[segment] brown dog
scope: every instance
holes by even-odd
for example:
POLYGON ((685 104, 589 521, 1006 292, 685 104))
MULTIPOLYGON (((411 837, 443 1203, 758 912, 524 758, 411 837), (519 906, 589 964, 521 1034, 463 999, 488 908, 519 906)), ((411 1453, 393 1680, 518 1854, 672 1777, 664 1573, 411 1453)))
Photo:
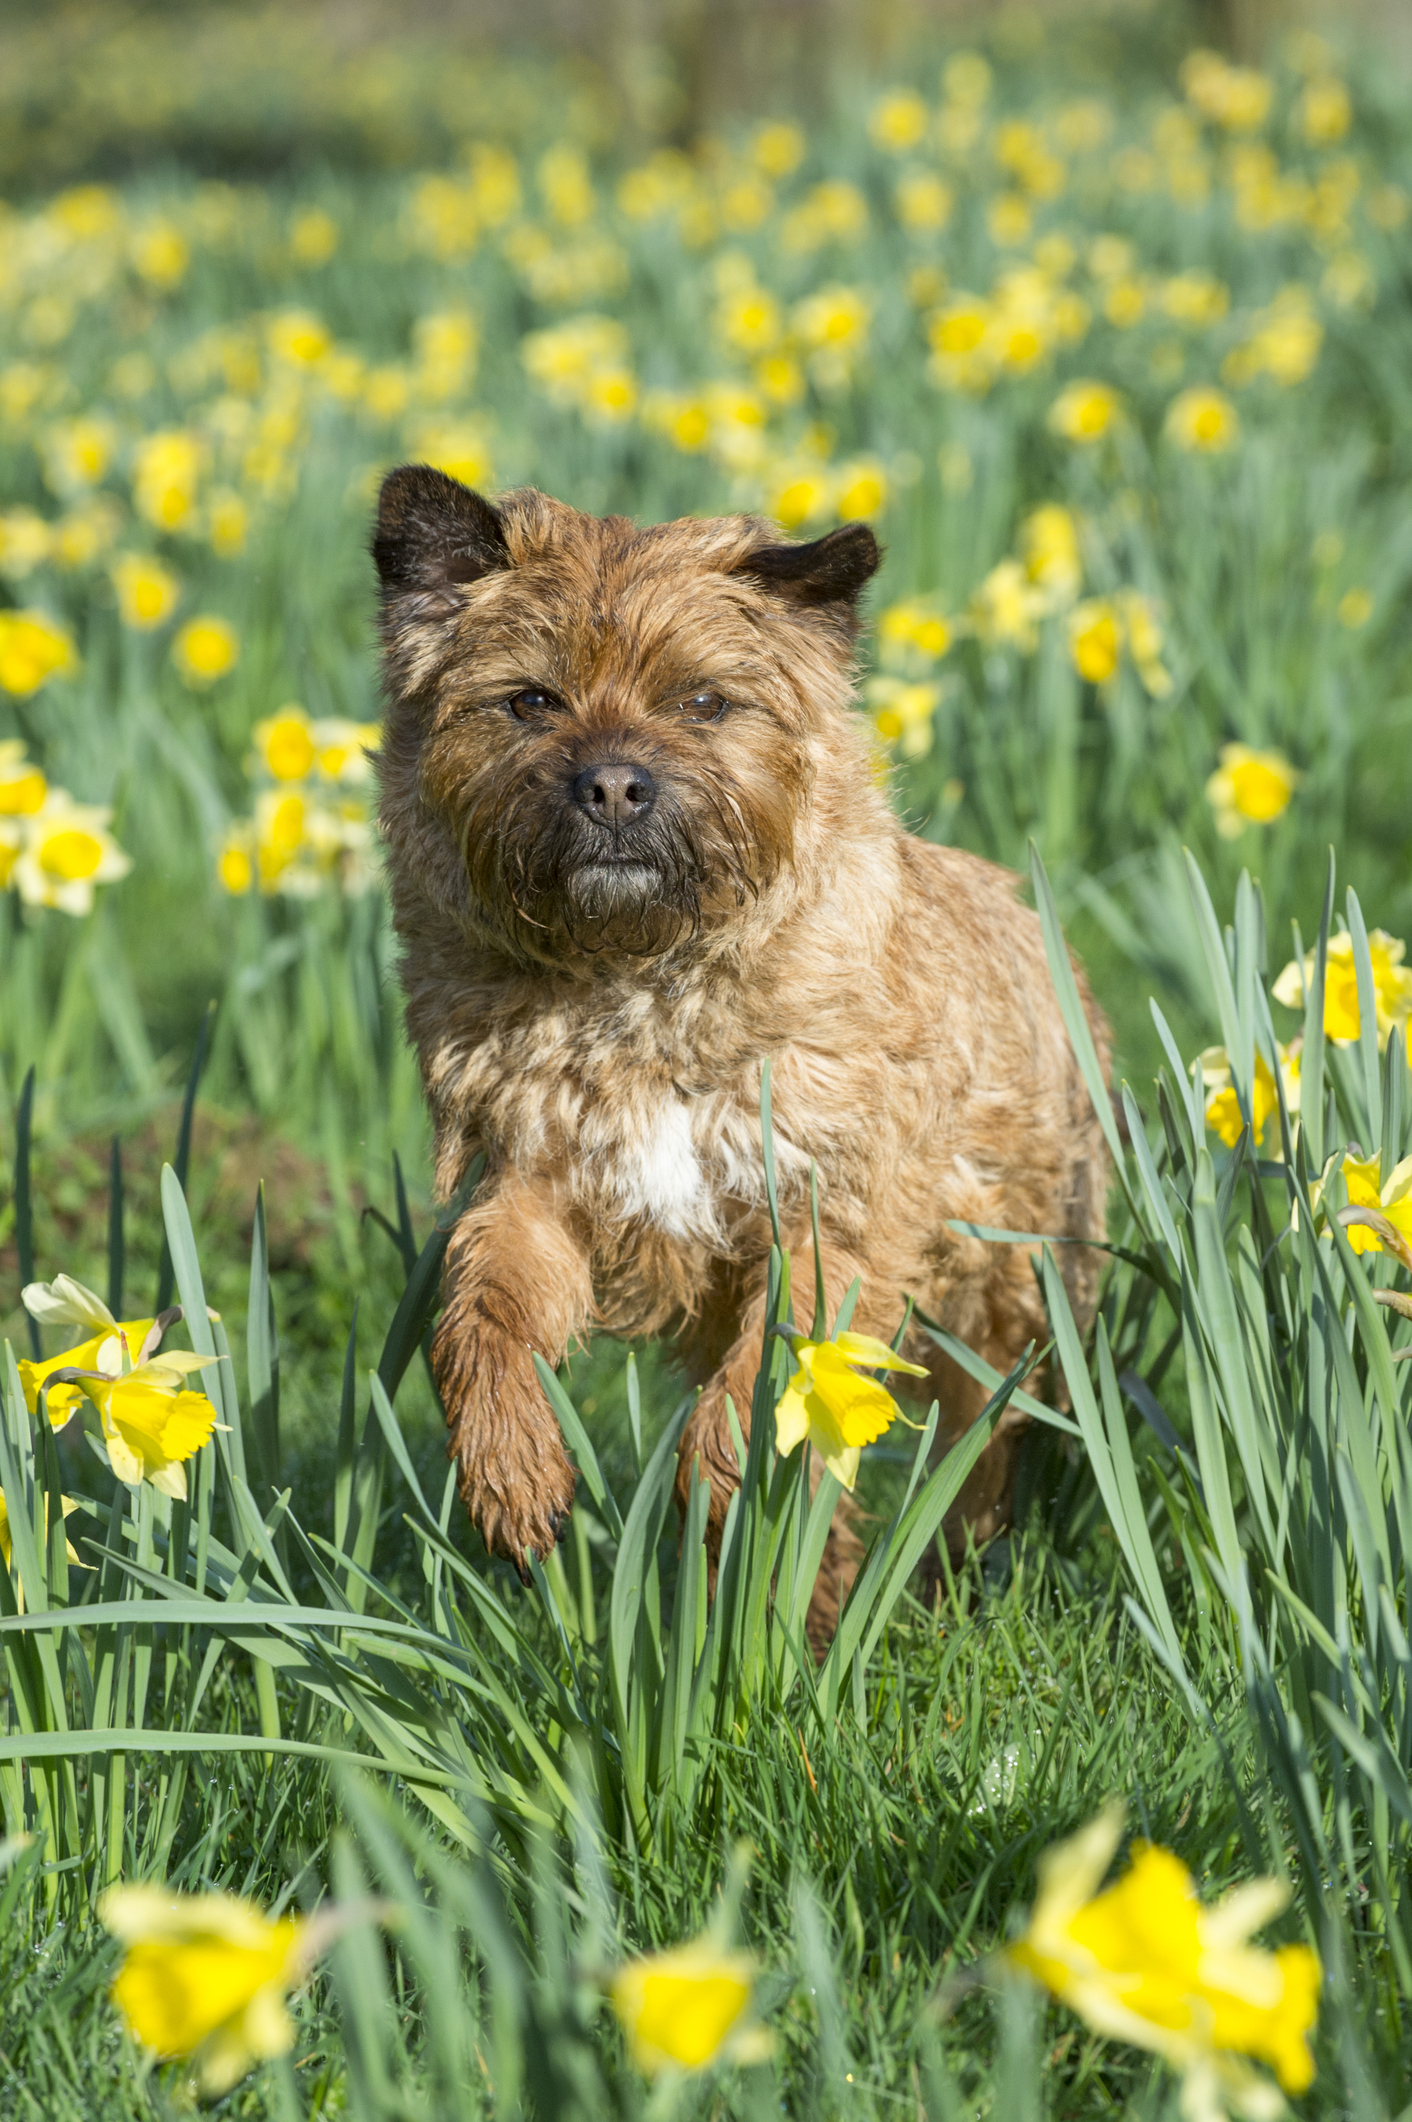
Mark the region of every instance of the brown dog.
MULTIPOLYGON (((760 1353, 769 1237, 759 1123, 761 1063, 771 1060, 781 1207, 797 1288, 813 1287, 807 1173, 816 1160, 829 1305, 860 1275, 856 1327, 890 1339, 909 1294, 1002 1372, 1046 1329, 1026 1251, 955 1234, 953 1219, 1075 1237, 1102 1235, 1107 1168, 1103 1144, 1057 1011, 1036 916, 1017 905, 1008 872, 907 836, 876 786, 865 729, 849 708, 857 600, 879 557, 871 531, 856 523, 802 546, 749 517, 650 526, 587 516, 529 489, 490 503, 434 470, 406 466, 385 481, 373 549, 381 580, 388 713, 380 761, 381 809, 412 1029, 435 1122, 437 1190, 449 1197, 476 1151, 487 1153, 486 1179, 451 1237, 433 1359, 467 1506, 491 1549, 523 1565, 562 1535, 575 1478, 532 1364, 532 1350, 554 1363, 590 1324, 632 1337, 678 1327, 705 1388, 682 1441, 682 1484, 699 1455, 716 1536, 737 1474, 724 1400, 747 1422, 760 1353)), ((948 1537, 987 1537, 1007 1522, 1021 1419, 1007 1417, 963 1491, 948 1537)), ((932 1349, 948 1439, 969 1423, 984 1395, 932 1349)), ((1071 1246, 1063 1254, 1081 1324, 1092 1310, 1095 1255, 1071 1246)), ((820 1595, 835 1603, 849 1578, 845 1535, 820 1595)))

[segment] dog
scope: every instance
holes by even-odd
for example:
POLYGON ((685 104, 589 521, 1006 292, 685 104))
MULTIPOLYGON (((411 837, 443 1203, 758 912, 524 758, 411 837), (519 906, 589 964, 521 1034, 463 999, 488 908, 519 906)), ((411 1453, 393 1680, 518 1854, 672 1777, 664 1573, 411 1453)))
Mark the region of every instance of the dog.
MULTIPOLYGON (((379 759, 380 815, 410 1026, 434 1123, 436 1191, 449 1199, 479 1151, 485 1176, 449 1239, 432 1358, 466 1506, 489 1548, 525 1571, 563 1536, 576 1479, 532 1359, 555 1365, 590 1326, 631 1338, 675 1330, 703 1390, 680 1441, 679 1499, 699 1464, 715 1547, 738 1473, 725 1399, 746 1429, 762 1343, 770 1235, 759 1117, 762 1063, 770 1060, 780 1215, 797 1289, 814 1286, 808 1172, 815 1163, 824 1278, 831 1315, 857 1276, 856 1328, 890 1340, 911 1297, 1002 1374, 1048 1332, 1028 1251, 956 1232, 957 1221, 1091 1241, 1104 1232, 1107 1151, 1057 1009, 1037 917, 1017 902, 1015 877, 977 857, 911 837, 888 806, 851 692, 861 593, 880 561, 873 532, 858 522, 800 544, 751 515, 639 527, 623 517, 595 518, 528 488, 491 502, 436 470, 409 465, 385 479, 372 546, 379 582, 387 714, 379 759)), ((968 1479, 944 1529, 953 1556, 1008 1524, 1023 1416, 1010 1409, 968 1479)), ((949 1443, 978 1413, 986 1393, 914 1332, 905 1352, 928 1365, 949 1443)), ((810 1624, 816 1639, 833 1625, 860 1550, 837 1521, 810 1624)), ((1098 1255, 1071 1243, 1060 1254, 1080 1326, 1093 1315, 1098 1255)), ((1106 1068, 1108 1032, 1079 974, 1085 1009, 1106 1068)))

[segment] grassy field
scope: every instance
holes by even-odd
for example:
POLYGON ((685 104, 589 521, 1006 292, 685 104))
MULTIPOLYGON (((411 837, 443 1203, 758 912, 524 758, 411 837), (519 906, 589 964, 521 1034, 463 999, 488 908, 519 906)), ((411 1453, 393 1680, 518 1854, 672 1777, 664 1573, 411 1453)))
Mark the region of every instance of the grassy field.
POLYGON ((28 2118, 166 2116, 191 2106, 183 2065, 145 2061, 107 1996, 120 1957, 97 1903, 120 1880, 230 1889, 270 1909, 380 1898, 297 1994, 295 2046, 220 2094, 219 2112, 269 2118, 653 2115, 1206 2116, 1194 2080, 1038 1996, 987 1957, 1023 1926, 1043 1852, 1120 1796, 1131 1832, 1175 1850, 1205 1897, 1274 1874, 1292 1895, 1266 1935, 1322 1956, 1316 2075, 1297 2112, 1375 2120, 1412 2112, 1412 1659, 1407 1646, 1412 1490, 1407 1284, 1409 810, 1412 119, 1378 54, 1294 38, 1260 74, 1146 36, 999 33, 985 51, 936 46, 806 125, 785 117, 629 155, 600 96, 553 68, 292 74, 276 130, 308 124, 310 154, 271 154, 235 61, 195 99, 177 47, 129 46, 67 117, 30 92, 6 150, 0 255, 0 1106, 0 1325, 20 1361, 73 1339, 27 1320, 19 1286, 70 1274, 127 1318, 182 1303, 224 1422, 185 1462, 186 1498, 114 1480, 96 1418, 58 1431, 1 1378, 3 1701, 0 1878, 0 2090, 28 2118), (755 508, 801 536, 866 515, 886 547, 859 684, 882 775, 911 826, 1034 874, 1062 988, 1061 923, 1088 962, 1131 1092, 1099 1331, 1081 1348, 1051 1261, 1043 1274, 1070 1414, 1042 1404, 1024 1472, 1024 1526, 927 1605, 916 1574, 960 1476, 960 1450, 929 1475, 900 1427, 864 1455, 871 1563, 823 1669, 799 1647, 812 1563, 807 1495, 770 1441, 784 1345, 767 1346, 734 1551, 708 1619, 697 1523, 680 1540, 663 1479, 682 1390, 670 1347, 580 1351, 557 1385, 582 1479, 570 1543, 527 1592, 468 1533, 448 1482, 423 1344, 440 1256, 416 1069, 403 1041, 363 754, 379 719, 366 536, 380 473, 405 459, 641 517, 755 508), (625 1957, 696 1938, 717 1909, 753 1952, 771 2059, 645 2079, 605 1998, 625 1957))

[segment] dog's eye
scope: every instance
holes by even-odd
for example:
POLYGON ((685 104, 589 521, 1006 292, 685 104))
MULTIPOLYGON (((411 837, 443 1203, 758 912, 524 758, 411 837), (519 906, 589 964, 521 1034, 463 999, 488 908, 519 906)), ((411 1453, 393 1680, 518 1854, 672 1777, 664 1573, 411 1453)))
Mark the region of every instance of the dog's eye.
POLYGON ((724 716, 728 704, 719 694, 709 691, 701 691, 679 701, 679 710, 684 719, 695 722, 711 722, 720 720, 724 716))
POLYGON ((526 687, 511 696, 507 703, 510 712, 520 720, 530 719, 558 705, 554 696, 538 687, 526 687))

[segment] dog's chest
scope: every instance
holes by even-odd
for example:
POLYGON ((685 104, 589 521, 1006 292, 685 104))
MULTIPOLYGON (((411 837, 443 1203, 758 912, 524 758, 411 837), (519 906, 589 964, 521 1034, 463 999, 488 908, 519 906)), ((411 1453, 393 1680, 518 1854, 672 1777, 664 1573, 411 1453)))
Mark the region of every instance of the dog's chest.
POLYGON ((568 1148, 572 1190, 588 1205, 611 1220, 647 1222, 667 1236, 684 1241, 719 1238, 724 1195, 738 1194, 742 1178, 751 1191, 748 1173, 735 1169, 741 1160, 730 1149, 739 1131, 729 1098, 716 1094, 691 1096, 661 1083, 619 1084, 583 1102, 568 1148))
MULTIPOLYGON (((660 1023, 642 1004, 591 1024, 543 1018, 519 1039, 483 1049, 476 1064, 484 1085, 482 1109, 503 1157, 522 1168, 553 1168, 594 1227, 646 1225, 676 1242, 729 1248, 731 1228, 741 1211, 761 1208, 765 1195, 759 1112, 760 1058, 752 1053, 707 1057, 688 1027, 660 1023)), ((792 1152, 776 1133, 776 1158, 791 1166, 792 1152)))
MULTIPOLYGON (((653 1223, 667 1235, 685 1239, 700 1235, 715 1221, 711 1187, 693 1133, 691 1109, 685 1099, 671 1091, 652 1110, 649 1106, 616 1148, 620 1162, 613 1189, 624 1214, 653 1223)), ((611 1165, 614 1152, 610 1148, 607 1162, 611 1165)))

